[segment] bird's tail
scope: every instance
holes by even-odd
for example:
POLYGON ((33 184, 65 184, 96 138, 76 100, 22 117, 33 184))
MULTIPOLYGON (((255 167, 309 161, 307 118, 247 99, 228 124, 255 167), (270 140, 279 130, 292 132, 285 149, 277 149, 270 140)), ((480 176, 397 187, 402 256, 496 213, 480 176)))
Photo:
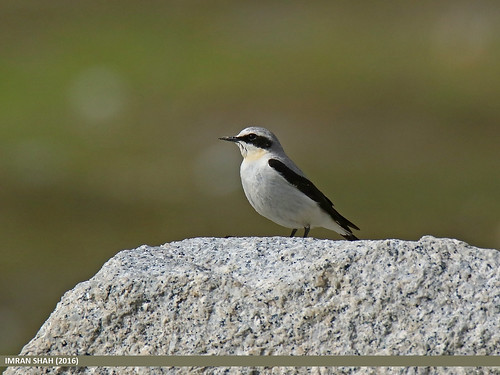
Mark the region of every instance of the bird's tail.
POLYGON ((348 234, 341 234, 346 240, 353 241, 359 240, 355 235, 351 233, 346 233, 348 234))

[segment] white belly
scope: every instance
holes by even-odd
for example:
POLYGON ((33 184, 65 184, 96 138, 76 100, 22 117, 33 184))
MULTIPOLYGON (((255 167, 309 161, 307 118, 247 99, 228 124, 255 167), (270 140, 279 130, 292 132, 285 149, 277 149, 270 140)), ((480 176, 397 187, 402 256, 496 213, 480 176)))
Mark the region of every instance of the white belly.
POLYGON ((263 216, 282 226, 290 228, 315 227, 319 226, 335 230, 338 226, 330 217, 327 213, 320 209, 319 205, 290 184, 277 172, 268 165, 265 157, 251 162, 247 162, 243 161, 240 171, 243 188, 246 196, 250 203, 257 212, 263 216))

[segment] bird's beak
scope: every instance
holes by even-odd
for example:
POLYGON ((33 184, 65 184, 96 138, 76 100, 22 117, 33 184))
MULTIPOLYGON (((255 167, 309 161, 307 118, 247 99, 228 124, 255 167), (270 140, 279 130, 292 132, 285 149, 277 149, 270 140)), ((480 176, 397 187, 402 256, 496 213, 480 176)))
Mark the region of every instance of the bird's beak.
POLYGON ((219 139, 221 140, 234 142, 238 142, 239 140, 238 138, 233 136, 228 136, 230 137, 220 137, 219 139))

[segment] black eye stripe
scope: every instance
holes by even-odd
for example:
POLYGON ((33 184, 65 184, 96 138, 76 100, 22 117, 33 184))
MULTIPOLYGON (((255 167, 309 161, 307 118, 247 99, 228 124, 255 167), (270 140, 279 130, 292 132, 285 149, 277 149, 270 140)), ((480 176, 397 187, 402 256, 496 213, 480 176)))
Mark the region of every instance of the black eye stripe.
POLYGON ((251 133, 237 138, 246 143, 255 145, 257 147, 265 149, 272 147, 273 141, 263 136, 260 136, 253 133, 251 133))

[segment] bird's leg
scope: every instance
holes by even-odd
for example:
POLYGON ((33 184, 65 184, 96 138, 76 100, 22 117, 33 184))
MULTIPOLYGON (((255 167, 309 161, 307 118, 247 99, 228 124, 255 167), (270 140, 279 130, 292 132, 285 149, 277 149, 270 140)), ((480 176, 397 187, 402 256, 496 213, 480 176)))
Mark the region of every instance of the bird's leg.
POLYGON ((302 237, 306 238, 308 235, 310 230, 310 226, 306 226, 305 228, 304 226, 304 236, 302 237))
POLYGON ((291 233, 290 237, 294 237, 295 233, 296 235, 297 229, 293 229, 291 233))

